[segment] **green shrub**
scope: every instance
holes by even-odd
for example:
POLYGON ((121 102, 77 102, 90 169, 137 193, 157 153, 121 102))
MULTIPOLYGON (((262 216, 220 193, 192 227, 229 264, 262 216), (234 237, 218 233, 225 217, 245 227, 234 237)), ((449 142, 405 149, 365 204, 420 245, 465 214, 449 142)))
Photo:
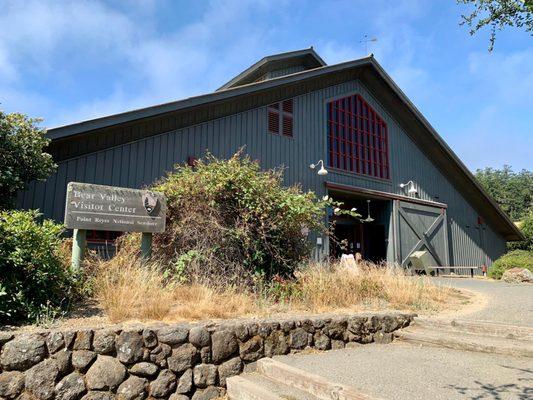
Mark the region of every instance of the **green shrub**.
POLYGON ((508 246, 510 250, 526 250, 533 251, 533 211, 530 211, 528 215, 520 222, 519 227, 525 237, 525 240, 517 242, 509 242, 508 246))
POLYGON ((229 160, 220 160, 208 154, 206 161, 199 160, 194 167, 179 166, 152 189, 166 194, 168 208, 166 232, 154 236, 153 255, 163 260, 165 265, 174 266, 190 280, 218 285, 246 281, 252 283, 256 274, 269 278, 277 274, 284 276, 291 275, 298 264, 310 256, 310 244, 307 237, 307 231, 325 231, 324 218, 324 207, 331 204, 331 200, 320 200, 311 192, 303 192, 298 186, 283 187, 282 170, 261 171, 259 164, 238 153, 229 160))
POLYGON ((500 279, 505 271, 512 268, 526 268, 533 272, 533 251, 521 250, 514 250, 504 255, 494 262, 489 272, 489 276, 495 279, 500 279))
POLYGON ((73 279, 61 257, 60 252, 62 226, 56 224, 51 221, 38 222, 39 214, 35 211, 2 211, 0 215, 0 323, 11 323, 27 320, 36 320, 45 315, 53 315, 68 298, 71 290, 73 279))

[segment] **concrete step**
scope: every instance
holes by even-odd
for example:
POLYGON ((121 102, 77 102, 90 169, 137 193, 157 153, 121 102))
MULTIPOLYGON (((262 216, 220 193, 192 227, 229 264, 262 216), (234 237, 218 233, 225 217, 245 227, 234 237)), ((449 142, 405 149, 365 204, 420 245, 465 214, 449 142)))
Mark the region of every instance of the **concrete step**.
POLYGON ((279 397, 263 387, 246 378, 246 374, 231 377, 226 380, 227 397, 231 400, 278 400, 279 397))
POLYGON ((400 340, 415 344, 478 352, 508 355, 523 357, 533 357, 533 342, 529 341, 490 336, 484 336, 477 334, 472 334, 463 332, 441 331, 434 329, 423 328, 415 325, 415 326, 396 332, 396 337, 400 340))
POLYGON ((328 400, 376 400, 376 398, 368 396, 360 392, 349 386, 332 382, 322 377, 302 370, 288 365, 270 358, 265 358, 257 361, 257 373, 258 373, 272 380, 290 387, 301 390, 316 397, 317 399, 328 400))
POLYGON ((227 380, 227 391, 228 397, 232 400, 318 400, 318 398, 306 392, 270 379, 258 373, 246 373, 239 376, 232 377, 227 380))
POLYGON ((413 327, 420 327, 440 331, 463 332, 471 334, 521 340, 533 341, 533 327, 520 326, 496 323, 485 321, 467 321, 454 319, 450 320, 420 318, 416 318, 413 327))

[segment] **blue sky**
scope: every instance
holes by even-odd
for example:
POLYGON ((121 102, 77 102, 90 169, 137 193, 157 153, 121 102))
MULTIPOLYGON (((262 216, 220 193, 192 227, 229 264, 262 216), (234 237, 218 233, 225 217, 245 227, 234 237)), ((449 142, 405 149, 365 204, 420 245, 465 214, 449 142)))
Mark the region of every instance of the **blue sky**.
POLYGON ((523 168, 533 169, 533 38, 523 31, 511 28, 498 34, 495 51, 488 53, 488 30, 470 37, 467 27, 459 27, 460 13, 469 10, 452 0, 372 1, 173 1, 12 1, 0 0, 0 107, 7 112, 17 111, 44 118, 44 126, 52 127, 210 92, 265 55, 313 46, 329 65, 365 56, 364 46, 359 42, 365 33, 379 40, 368 47, 392 77, 470 169, 509 164, 516 170, 523 168))

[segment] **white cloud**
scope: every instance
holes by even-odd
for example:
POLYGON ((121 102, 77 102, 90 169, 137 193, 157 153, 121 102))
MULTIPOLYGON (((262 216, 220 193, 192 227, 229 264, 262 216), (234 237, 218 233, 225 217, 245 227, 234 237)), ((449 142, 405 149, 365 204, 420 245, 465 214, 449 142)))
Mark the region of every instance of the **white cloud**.
POLYGON ((53 63, 60 52, 78 51, 72 54, 75 58, 84 57, 88 58, 100 55, 102 51, 106 51, 108 55, 115 51, 121 53, 123 49, 129 46, 136 35, 135 25, 125 16, 102 4, 95 2, 23 1, 25 2, 8 2, 4 6, 0 15, 0 25, 5 33, 0 36, 0 42, 6 50, 11 61, 15 65, 30 62, 34 63, 36 68, 48 67, 53 63))
MULTIPOLYGON (((9 2, 4 8, 0 21, 14 35, 0 36, 0 94, 6 103, 14 103, 7 95, 16 91, 25 92, 27 96, 43 95, 30 87, 17 87, 17 81, 22 86, 17 70, 31 66, 25 74, 43 75, 49 79, 59 79, 58 84, 76 86, 75 67, 98 68, 99 63, 115 70, 104 70, 110 82, 108 92, 85 97, 82 103, 69 103, 56 111, 50 123, 56 125, 173 100, 210 91, 270 51, 280 51, 280 43, 275 44, 280 31, 289 28, 292 19, 282 19, 284 9, 290 3, 274 4, 265 0, 260 2, 240 1, 211 1, 199 19, 177 26, 175 30, 161 34, 153 27, 158 1, 144 3, 141 9, 133 7, 131 13, 104 2, 44 2, 32 0, 26 2, 9 2), (274 26, 262 21, 262 14, 278 15, 281 24, 274 26), (68 56, 67 67, 60 64, 68 56)), ((376 23, 380 41, 372 46, 380 62, 392 65, 391 74, 408 93, 418 93, 426 78, 423 69, 413 67, 413 44, 407 21, 419 13, 418 3, 403 2, 395 7, 384 7, 376 23), (390 21, 399 17, 406 22, 396 26, 394 34, 390 33, 390 21), (400 57, 394 57, 396 45, 406 49, 400 57)), ((363 56, 363 46, 330 40, 318 43, 317 49, 330 65, 363 56)), ((45 109, 55 107, 51 103, 45 109)))
POLYGON ((498 102, 503 100, 509 105, 523 106, 529 103, 529 108, 533 99, 533 49, 530 48, 525 50, 508 53, 498 53, 476 52, 471 54, 468 58, 471 77, 478 82, 481 90, 485 90, 493 96, 498 102))
MULTIPOLYGON (((101 61, 103 57, 108 60, 122 57, 138 36, 133 23, 125 16, 102 4, 94 2, 25 1, 25 2, 12 1, 0 4, 0 91, 2 107, 34 115, 53 114, 51 120, 57 122, 61 113, 68 114, 67 110, 61 110, 41 88, 33 87, 27 82, 34 78, 34 86, 40 86, 47 82, 60 86, 64 84, 76 84, 76 78, 64 64, 85 65, 101 61)), ((66 108, 75 106, 66 100, 66 108)), ((45 123, 50 126, 50 118, 45 123)))
MULTIPOLYGON (((24 92, 27 97, 41 95, 36 89, 24 86, 17 71, 24 68, 26 74, 46 76, 48 80, 58 79, 57 84, 76 86, 77 76, 71 72, 77 67, 91 74, 103 67, 111 86, 107 93, 92 98, 88 96, 79 104, 66 102, 62 109, 57 109, 49 122, 52 126, 173 100, 212 90, 229 77, 231 60, 247 58, 253 60, 262 49, 256 44, 269 35, 248 19, 250 15, 274 8, 269 2, 229 1, 211 1, 199 19, 177 25, 175 29, 163 34, 153 27, 157 2, 153 1, 130 13, 109 3, 91 2, 28 1, 7 3, 0 7, 0 96, 11 107, 24 105, 21 96, 14 96, 24 92), (212 63, 219 56, 219 63, 212 63), (61 62, 68 62, 65 68, 61 62), (2 32, 12 32, 9 36, 2 32)), ((28 113, 29 105, 20 110, 28 113)), ((43 109, 51 109, 53 105, 49 104, 43 109)))
POLYGON ((531 168, 532 164, 533 134, 531 126, 531 106, 533 99, 533 51, 528 49, 523 51, 486 53, 475 52, 468 56, 468 78, 471 83, 470 89, 462 94, 464 103, 468 105, 468 117, 465 123, 459 125, 453 141, 459 153, 473 169, 489 165, 494 166, 511 165, 517 168, 531 168))
POLYGON ((7 52, 0 43, 0 79, 5 82, 11 82, 18 79, 18 74, 15 67, 9 60, 7 52))
MULTIPOLYGON (((424 69, 423 64, 418 61, 422 58, 421 54, 430 46, 430 39, 417 34, 412 27, 413 19, 419 16, 418 2, 402 2, 394 7, 388 7, 372 21, 373 33, 368 35, 369 38, 376 38, 377 42, 368 42, 368 53, 373 53, 375 58, 385 69, 398 85, 411 99, 427 100, 431 95, 434 85, 431 81, 429 73, 424 69)), ((319 47, 320 52, 328 63, 336 63, 366 57, 364 44, 359 40, 353 45, 349 45, 335 41, 329 41, 319 47)))
POLYGON ((41 94, 33 91, 19 90, 9 87, 3 87, 0 84, 0 109, 7 111, 16 111, 23 112, 34 118, 44 118, 48 115, 52 114, 54 111, 48 98, 41 94), (9 106, 9 110, 5 108, 9 106))

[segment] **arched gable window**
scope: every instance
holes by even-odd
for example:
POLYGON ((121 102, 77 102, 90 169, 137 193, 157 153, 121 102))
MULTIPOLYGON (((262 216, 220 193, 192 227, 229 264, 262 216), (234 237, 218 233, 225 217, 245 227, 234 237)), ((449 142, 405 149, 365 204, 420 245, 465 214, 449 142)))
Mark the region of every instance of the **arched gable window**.
POLYGON ((327 102, 328 124, 328 165, 332 168, 383 179, 390 179, 388 148, 388 136, 386 123, 359 94, 346 97, 327 102))

